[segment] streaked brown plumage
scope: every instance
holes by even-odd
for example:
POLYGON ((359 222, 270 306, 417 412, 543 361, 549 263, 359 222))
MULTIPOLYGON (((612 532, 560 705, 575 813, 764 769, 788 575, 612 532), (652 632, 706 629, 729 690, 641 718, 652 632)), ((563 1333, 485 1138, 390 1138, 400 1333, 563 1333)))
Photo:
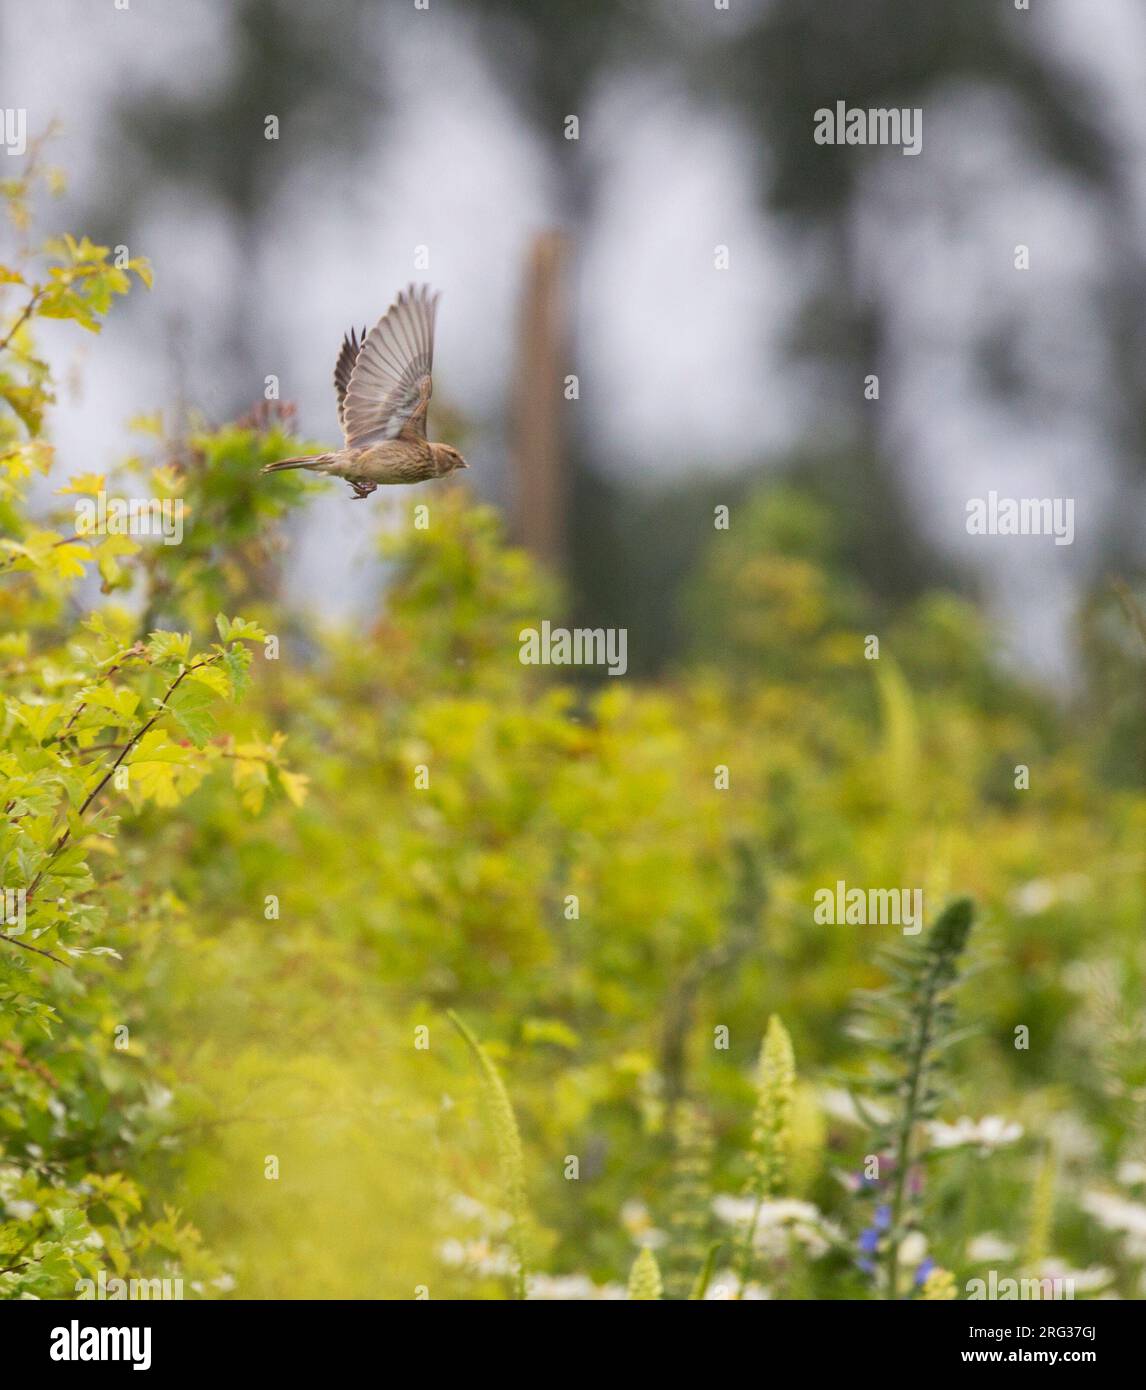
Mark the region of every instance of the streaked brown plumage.
POLYGON ((360 339, 353 329, 344 338, 333 376, 345 447, 328 453, 285 459, 264 466, 263 473, 302 468, 347 480, 356 498, 368 497, 379 485, 414 483, 439 477, 469 466, 455 448, 426 440, 426 419, 432 388, 434 325, 438 295, 431 295, 428 286, 409 286, 368 334, 364 328, 360 339))

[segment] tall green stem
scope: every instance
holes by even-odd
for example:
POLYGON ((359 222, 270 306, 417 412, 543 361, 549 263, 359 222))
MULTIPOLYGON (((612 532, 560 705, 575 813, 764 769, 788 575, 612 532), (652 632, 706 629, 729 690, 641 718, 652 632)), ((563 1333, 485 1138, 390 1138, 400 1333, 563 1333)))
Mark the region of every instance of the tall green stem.
POLYGON ((929 976, 926 992, 910 1054, 903 1112, 896 1137, 894 1183, 886 1265, 887 1298, 893 1300, 898 1296, 898 1268, 901 1226, 911 1154, 911 1137, 915 1124, 920 1086, 923 1074, 923 1063, 930 1040, 932 1011, 936 992, 936 978, 934 970, 929 976))

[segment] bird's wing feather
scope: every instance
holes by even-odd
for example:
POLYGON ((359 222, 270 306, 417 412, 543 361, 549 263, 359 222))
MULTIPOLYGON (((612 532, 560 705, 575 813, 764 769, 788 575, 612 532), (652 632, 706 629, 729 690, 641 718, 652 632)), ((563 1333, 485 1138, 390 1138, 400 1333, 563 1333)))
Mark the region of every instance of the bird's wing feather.
POLYGON ((353 327, 344 338, 334 372, 334 384, 336 392, 338 420, 344 431, 345 399, 352 371, 367 334, 365 327, 359 337, 353 327))
POLYGON ((394 304, 371 330, 357 354, 348 378, 342 410, 342 425, 349 448, 402 437, 424 439, 428 404, 431 397, 434 324, 438 296, 430 293, 428 286, 410 287, 399 294, 394 304))

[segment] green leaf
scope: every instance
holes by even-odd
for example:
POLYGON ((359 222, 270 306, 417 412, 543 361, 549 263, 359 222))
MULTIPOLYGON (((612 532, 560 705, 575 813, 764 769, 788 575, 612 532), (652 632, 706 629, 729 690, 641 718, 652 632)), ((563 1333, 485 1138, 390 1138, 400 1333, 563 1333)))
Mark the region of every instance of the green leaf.
POLYGON ((709 1246, 705 1258, 689 1296, 689 1301, 704 1301, 715 1267, 716 1258, 724 1242, 716 1241, 709 1246))
POLYGON ((224 666, 230 682, 230 698, 234 701, 240 700, 247 690, 249 683, 249 669, 252 657, 249 649, 240 645, 236 645, 226 649, 223 658, 224 666))
POLYGON ((168 701, 167 707, 178 725, 199 749, 205 746, 215 729, 215 721, 211 712, 217 697, 214 691, 201 683, 184 680, 168 701))
POLYGON ((238 640, 264 641, 266 636, 264 630, 254 623, 238 617, 232 620, 221 613, 216 616, 216 626, 223 643, 238 640))
POLYGON ((501 1077, 485 1049, 456 1013, 451 1010, 446 1015, 466 1043, 477 1062, 483 1081, 488 1110, 497 1148, 505 1201, 512 1220, 512 1239, 517 1259, 517 1285, 519 1298, 524 1299, 526 1287, 526 1267, 524 1247, 524 1226, 526 1218, 524 1163, 519 1131, 511 1102, 501 1077))

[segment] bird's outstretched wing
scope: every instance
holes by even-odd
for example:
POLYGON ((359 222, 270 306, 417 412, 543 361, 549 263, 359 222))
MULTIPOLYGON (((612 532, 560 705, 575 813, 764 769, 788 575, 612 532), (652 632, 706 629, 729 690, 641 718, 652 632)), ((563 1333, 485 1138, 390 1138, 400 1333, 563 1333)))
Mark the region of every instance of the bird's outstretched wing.
MULTIPOLYGON (((341 421, 347 446, 353 447, 380 442, 401 436, 425 439, 426 411, 431 396, 434 323, 438 296, 431 294, 428 286, 409 286, 369 333, 353 359, 341 407, 341 421)), ((336 370, 336 383, 347 356, 346 342, 336 370)))
POLYGON ((345 432, 344 416, 345 410, 345 399, 352 371, 368 332, 364 327, 359 336, 353 328, 344 338, 334 372, 334 383, 337 400, 337 410, 339 423, 345 432))

